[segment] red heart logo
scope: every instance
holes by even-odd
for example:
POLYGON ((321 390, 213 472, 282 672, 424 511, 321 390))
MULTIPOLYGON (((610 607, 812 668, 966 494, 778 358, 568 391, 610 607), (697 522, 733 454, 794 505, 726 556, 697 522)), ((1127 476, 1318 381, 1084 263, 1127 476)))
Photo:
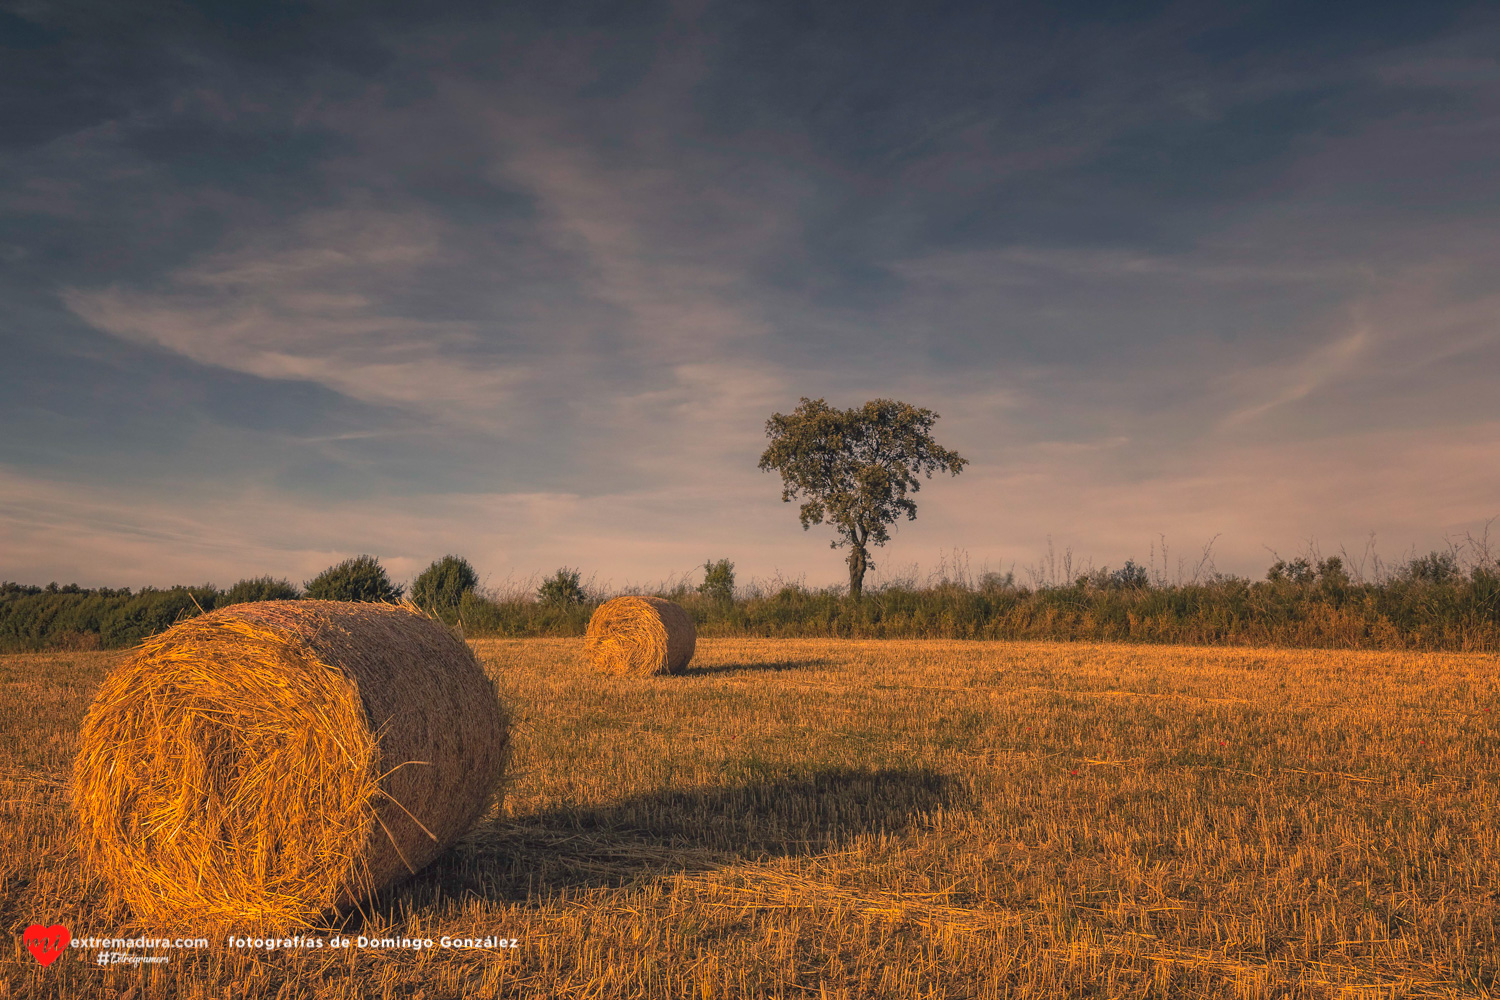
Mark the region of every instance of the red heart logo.
POLYGON ((28 926, 23 939, 26 946, 41 965, 46 966, 58 958, 71 941, 71 934, 67 927, 60 924, 45 928, 38 924, 28 926))

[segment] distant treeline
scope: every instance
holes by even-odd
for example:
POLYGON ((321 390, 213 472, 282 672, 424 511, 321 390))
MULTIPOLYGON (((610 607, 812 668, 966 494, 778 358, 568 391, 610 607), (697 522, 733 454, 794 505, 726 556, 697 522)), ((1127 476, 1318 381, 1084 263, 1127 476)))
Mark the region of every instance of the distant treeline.
MULTIPOLYGON (((1016 585, 1010 575, 990 575, 974 585, 949 581, 924 587, 889 586, 869 591, 856 603, 837 589, 814 590, 795 585, 745 593, 728 600, 682 586, 659 594, 686 606, 703 634, 778 637, 933 638, 1138 642, 1216 645, 1272 645, 1302 647, 1500 651, 1500 567, 1481 567, 1462 572, 1455 561, 1442 554, 1413 561, 1415 566, 1379 583, 1352 582, 1339 560, 1278 562, 1263 581, 1223 576, 1197 584, 1153 584, 1138 567, 1080 577, 1070 585, 1034 588, 1016 585)), ((488 600, 473 596, 462 605, 463 623, 469 635, 533 636, 582 635, 597 598, 569 606, 524 599, 488 600)))
POLYGON ((210 585, 173 587, 169 589, 87 589, 72 585, 27 586, 8 582, 0 583, 0 650, 11 651, 50 648, 81 649, 116 648, 133 645, 183 619, 230 603, 288 596, 285 591, 248 593, 244 584, 223 592, 210 585))
MULTIPOLYGON (((1263 581, 1219 575, 1200 583, 1164 584, 1134 565, 1082 575, 1066 585, 1017 586, 1011 574, 986 574, 981 580, 883 586, 852 602, 840 589, 811 589, 797 584, 736 588, 728 560, 705 564, 704 583, 660 588, 657 594, 678 601, 691 613, 704 636, 1009 639, 1430 650, 1500 651, 1500 565, 1489 559, 1466 565, 1449 552, 1418 557, 1377 582, 1356 582, 1339 559, 1276 561, 1263 581)), ((185 618, 239 601, 317 596, 336 599, 393 599, 403 588, 391 587, 375 559, 363 556, 333 568, 300 590, 284 580, 245 580, 225 592, 206 586, 140 591, 0 584, 0 650, 126 647, 185 618)), ((468 636, 582 636, 591 613, 605 597, 580 584, 577 570, 561 570, 538 587, 481 593, 471 566, 451 555, 433 564, 412 586, 412 599, 462 627, 468 636)))
POLYGON ((129 589, 83 589, 76 585, 37 587, 6 582, 0 585, 0 648, 9 651, 48 648, 88 649, 125 647, 164 629, 184 617, 198 614, 198 609, 210 610, 217 604, 220 593, 211 586, 144 589, 134 593, 129 589))

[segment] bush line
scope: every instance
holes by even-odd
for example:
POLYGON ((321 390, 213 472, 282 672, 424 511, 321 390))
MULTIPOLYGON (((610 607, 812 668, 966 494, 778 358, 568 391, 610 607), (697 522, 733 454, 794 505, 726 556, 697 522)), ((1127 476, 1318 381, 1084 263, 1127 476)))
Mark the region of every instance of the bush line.
MULTIPOLYGON (((1486 566, 1441 582, 1401 575, 1378 583, 1353 583, 1341 574, 1321 574, 1311 579, 1281 574, 1257 583, 1233 576, 1185 585, 1122 585, 1117 581, 1081 578, 1072 585, 1031 589, 1006 582, 973 586, 949 583, 926 587, 886 586, 852 602, 839 588, 812 589, 797 585, 747 592, 729 600, 681 586, 655 594, 686 607, 702 636, 981 639, 1090 641, 1397 650, 1500 651, 1500 571, 1486 566)), ((234 602, 229 593, 206 586, 142 591, 25 586, 0 583, 0 650, 119 648, 132 645, 182 619, 234 602)), ((580 601, 541 601, 525 596, 488 596, 466 590, 453 615, 469 637, 581 636, 604 595, 592 594, 580 601)))

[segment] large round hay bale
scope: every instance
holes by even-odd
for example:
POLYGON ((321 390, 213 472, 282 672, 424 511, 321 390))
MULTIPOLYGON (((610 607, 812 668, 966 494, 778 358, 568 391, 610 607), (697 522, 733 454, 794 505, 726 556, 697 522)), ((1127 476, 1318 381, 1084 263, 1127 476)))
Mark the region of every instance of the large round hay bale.
POLYGON ((613 673, 643 675, 682 672, 691 660, 696 646, 696 629, 689 614, 677 603, 654 597, 625 596, 605 602, 592 615, 586 631, 585 644, 591 661, 599 668, 613 673))
POLYGON ((307 926, 328 910, 348 907, 425 866, 463 834, 498 796, 509 745, 509 720, 490 681, 462 637, 410 606, 326 601, 278 601, 235 605, 186 621, 142 643, 104 682, 81 728, 72 792, 87 862, 142 916, 273 927, 307 926))

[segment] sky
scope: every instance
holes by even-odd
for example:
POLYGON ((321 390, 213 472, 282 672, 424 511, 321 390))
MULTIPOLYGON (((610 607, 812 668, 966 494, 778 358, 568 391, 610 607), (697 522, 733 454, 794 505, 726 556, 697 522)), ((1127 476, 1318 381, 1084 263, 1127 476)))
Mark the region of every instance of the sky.
POLYGON ((819 587, 848 580, 828 527, 803 530, 775 475, 757 469, 768 417, 811 397, 845 408, 888 397, 936 411, 935 439, 970 460, 962 475, 923 482, 916 521, 899 523, 866 585, 962 565, 1029 577, 1071 550, 1075 566, 1154 562, 1169 577, 1213 570, 1259 578, 1276 555, 1374 551, 1389 563, 1484 531, 1500 505, 1500 11, 1485 4, 1132 3, 271 3, 0 0, 0 579, 132 587, 275 576, 302 582, 343 557, 372 553, 401 581, 448 552, 467 557, 490 587, 568 566, 613 589, 691 575, 706 559, 732 559, 740 581, 784 579, 819 587))

